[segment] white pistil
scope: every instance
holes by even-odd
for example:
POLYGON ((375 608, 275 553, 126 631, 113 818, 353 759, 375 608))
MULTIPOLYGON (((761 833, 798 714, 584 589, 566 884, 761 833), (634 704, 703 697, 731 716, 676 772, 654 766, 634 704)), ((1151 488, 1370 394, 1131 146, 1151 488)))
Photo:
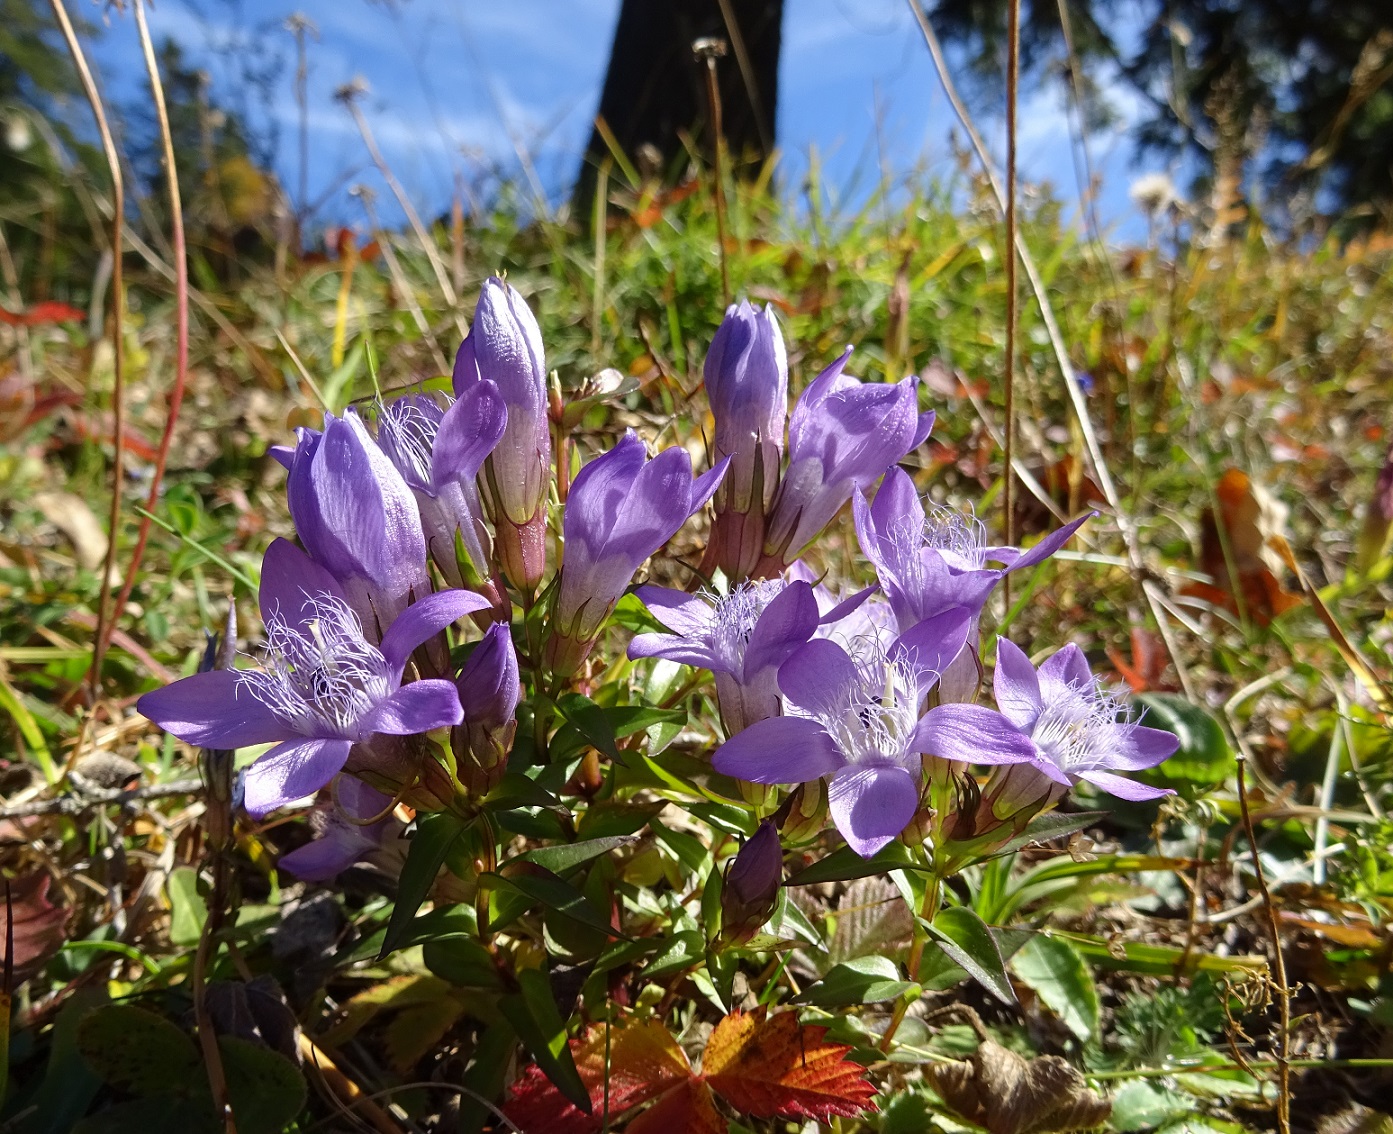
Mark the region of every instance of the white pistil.
POLYGON ((858 676, 850 687, 842 691, 833 709, 817 717, 848 761, 855 764, 904 763, 911 754, 909 749, 919 718, 919 697, 917 676, 908 662, 888 660, 875 643, 868 643, 870 656, 858 660, 858 676))

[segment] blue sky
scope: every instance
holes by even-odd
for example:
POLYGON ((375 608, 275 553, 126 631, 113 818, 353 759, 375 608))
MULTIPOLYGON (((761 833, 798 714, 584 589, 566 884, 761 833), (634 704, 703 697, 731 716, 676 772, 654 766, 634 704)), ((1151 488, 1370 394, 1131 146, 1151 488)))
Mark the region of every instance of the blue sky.
MULTIPOLYGON (((310 197, 316 197, 367 160, 351 117, 332 97, 334 89, 360 75, 370 88, 361 105, 389 161, 419 206, 436 211, 447 204, 454 178, 497 163, 516 172, 518 149, 527 154, 545 191, 558 201, 573 177, 597 106, 620 0, 303 0, 298 8, 318 26, 319 38, 309 48, 310 197)), ((954 121, 912 16, 903 0, 786 0, 778 125, 782 183, 790 193, 799 186, 814 147, 833 192, 866 190, 879 179, 881 160, 896 179, 917 171, 947 179, 953 171, 948 135, 954 121)), ((279 131, 277 170, 292 193, 299 177, 292 38, 282 25, 296 6, 288 0, 161 0, 149 15, 154 34, 179 39, 194 60, 207 67, 222 98, 239 83, 237 61, 262 51, 285 59, 269 106, 252 108, 253 119, 269 118, 279 131)), ((1077 212, 1078 188, 1068 119, 1059 89, 1023 92, 1020 147, 1022 177, 1047 182, 1077 212)), ((1132 165, 1130 146, 1120 130, 1089 138, 1095 168, 1104 178, 1099 212, 1115 237, 1135 239, 1145 231, 1127 197, 1127 186, 1145 168, 1132 165)), ((131 21, 115 16, 95 52, 109 89, 133 94, 142 75, 131 21)), ((354 179, 377 187, 385 216, 394 213, 374 172, 365 168, 354 179)), ((340 193, 327 213, 355 220, 356 208, 340 193)), ((1000 123, 986 123, 999 160, 1005 143, 1000 123)), ((1119 104, 1124 124, 1132 107, 1123 98, 1119 104)))

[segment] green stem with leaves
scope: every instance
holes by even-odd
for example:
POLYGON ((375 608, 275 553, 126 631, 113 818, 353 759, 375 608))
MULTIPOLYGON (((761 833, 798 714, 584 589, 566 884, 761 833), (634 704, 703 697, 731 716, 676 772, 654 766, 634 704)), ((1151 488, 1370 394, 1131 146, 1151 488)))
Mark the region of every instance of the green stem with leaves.
MULTIPOLYGON (((912 945, 906 967, 909 980, 916 983, 929 937, 925 926, 933 921, 941 907, 943 874, 940 864, 933 861, 933 872, 929 875, 924 895, 914 929, 912 945)), ((878 1046, 882 1052, 888 1052, 895 1036, 905 1017, 910 1006, 919 996, 919 992, 910 992, 901 996, 897 1002, 890 1022, 878 1046)))

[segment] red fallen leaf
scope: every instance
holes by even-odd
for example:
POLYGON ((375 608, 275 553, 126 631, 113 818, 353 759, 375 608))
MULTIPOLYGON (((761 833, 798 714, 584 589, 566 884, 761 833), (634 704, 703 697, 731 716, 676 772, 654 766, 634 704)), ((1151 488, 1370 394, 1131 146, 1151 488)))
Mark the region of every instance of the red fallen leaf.
POLYGON ((658 194, 647 204, 633 213, 631 219, 638 228, 651 227, 659 222, 667 208, 684 200, 700 189, 702 183, 695 178, 670 190, 658 194))
MULTIPOLYGON (((606 1029, 600 1026, 570 1045, 578 1072, 591 1097, 593 1114, 586 1114, 565 1098, 534 1063, 529 1065, 514 1086, 503 1113, 526 1134, 594 1134, 601 1129, 605 1105, 606 1029)), ((692 1079, 692 1069, 684 1053, 659 1021, 651 1019, 612 1026, 609 1034, 608 1112, 613 1117, 692 1079)))
POLYGON ((711 1035, 703 1056, 703 1075, 712 1088, 736 1109, 757 1117, 791 1117, 827 1120, 835 1116, 854 1117, 875 1106, 871 1101, 877 1090, 864 1078, 865 1068, 844 1058, 850 1046, 825 1042, 826 1027, 799 1024, 796 1012, 786 1012, 770 1017, 761 1009, 748 1014, 737 1012, 722 1020, 711 1035))
POLYGON ((15 326, 34 326, 44 324, 85 321, 87 317, 86 313, 68 304, 56 301, 42 301, 16 314, 0 307, 0 321, 15 326))
POLYGON ((1129 664, 1118 651, 1108 646, 1106 651, 1119 678, 1126 682, 1134 694, 1149 691, 1173 691, 1175 686, 1163 679, 1169 661, 1169 657, 1163 642, 1158 635, 1142 627, 1135 626, 1131 629, 1130 640, 1132 660, 1129 664))
POLYGON ((19 436, 28 425, 36 403, 35 385, 14 369, 0 375, 0 441, 10 441, 19 436))
POLYGON ((626 1129, 625 1134, 726 1134, 729 1126, 715 1108, 712 1090, 706 1083, 698 1078, 691 1078, 687 1082, 663 1095, 652 1107, 637 1117, 626 1129))
POLYGON ((65 940, 69 911, 53 905, 47 898, 50 879, 48 874, 41 872, 10 882, 9 911, 0 892, 0 952, 7 938, 10 909, 13 913, 13 978, 16 985, 34 975, 59 949, 65 940))
MULTIPOLYGON (((141 460, 153 463, 159 457, 156 447, 128 428, 122 430, 123 449, 141 460)), ((84 414, 73 414, 71 424, 74 433, 78 439, 110 443, 111 432, 110 428, 95 427, 84 414)))
POLYGON ((1301 597, 1286 590, 1269 565, 1271 551, 1281 534, 1267 516, 1247 474, 1237 468, 1225 470, 1214 489, 1219 508, 1206 508, 1201 517, 1200 567, 1212 579, 1212 583, 1192 583, 1181 592, 1237 614, 1241 606, 1258 625, 1267 626, 1273 618, 1302 603, 1301 597))
MULTIPOLYGON (((854 1117, 874 1108, 875 1089, 864 1077, 866 1069, 845 1059, 849 1046, 825 1042, 826 1027, 800 1025, 795 1011, 768 1017, 765 1008, 749 1014, 736 1013, 723 1019, 712 1033, 703 1056, 703 1073, 698 1075, 662 1024, 655 1020, 615 1025, 609 1039, 608 1113, 611 1119, 653 1098, 659 1100, 628 1127, 631 1134, 725 1134, 727 1126, 714 1107, 713 1091, 735 1108, 756 1117, 854 1117)), ((529 1065, 513 1088, 503 1113, 525 1134, 594 1134, 601 1129, 605 1107, 605 1029, 599 1028, 569 1043, 581 1077, 590 1095, 594 1113, 586 1115, 564 1098, 535 1065, 529 1065)))

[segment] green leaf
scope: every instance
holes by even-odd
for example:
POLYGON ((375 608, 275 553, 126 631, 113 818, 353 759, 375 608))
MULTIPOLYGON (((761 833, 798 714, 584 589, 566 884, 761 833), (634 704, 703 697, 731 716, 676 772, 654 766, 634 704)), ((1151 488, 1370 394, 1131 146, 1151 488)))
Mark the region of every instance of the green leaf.
POLYGON ((1164 786, 1192 785, 1202 790, 1224 782, 1237 770, 1236 757, 1218 720, 1207 710, 1178 695, 1157 693, 1139 694, 1136 699, 1146 707, 1145 725, 1174 733, 1180 741, 1180 748, 1161 765, 1142 774, 1140 778, 1164 786))
POLYGON ((188 1094, 191 1087, 206 1083, 202 1062, 193 1040, 168 1019, 150 1010, 127 1004, 113 1004, 94 1009, 83 1018, 78 1027, 77 1046, 83 1057, 104 1081, 125 1093, 143 1096, 166 1094, 188 1094))
POLYGON ((605 854, 633 842, 635 837, 628 835, 614 835, 530 850, 505 863, 502 869, 506 870, 512 863, 521 862, 530 863, 557 874, 562 874, 600 855, 605 854))
POLYGON ((502 810, 520 807, 538 807, 565 810, 564 805, 557 797, 528 776, 515 772, 507 772, 484 799, 484 806, 491 809, 502 810))
POLYGON ((699 931, 690 930, 677 933, 669 940, 661 943, 661 947, 649 963, 643 964, 642 973, 646 979, 655 979, 690 968, 701 962, 705 951, 705 939, 699 931))
POLYGON ((238 1134, 278 1134, 289 1125, 305 1106, 307 1095, 306 1083, 298 1068, 286 1057, 258 1043, 231 1036, 223 1036, 218 1039, 227 1085, 228 1095, 235 1117, 238 1134))
POLYGON ((795 874, 787 881, 786 885, 809 885, 827 882, 848 880, 886 873, 895 868, 925 869, 912 861, 908 850, 899 842, 892 842, 871 858, 865 860, 849 846, 845 846, 795 874))
POLYGON ((461 1097, 457 1128, 463 1134, 472 1134, 483 1129, 485 1121, 496 1116, 486 1100, 497 1098, 502 1092, 507 1071, 514 1055, 517 1036, 511 1025, 503 1019, 483 1031, 475 1047, 473 1061, 460 1083, 470 1091, 461 1097))
POLYGON ((894 1000, 907 993, 918 991, 919 985, 902 979, 897 965, 888 958, 881 956, 869 956, 834 965, 823 978, 794 999, 794 1003, 804 1003, 824 1007, 835 1007, 894 1000))
POLYGON ((703 887, 700 911, 701 924, 708 942, 714 941, 721 930, 723 921, 722 902, 724 880, 720 872, 713 868, 708 874, 703 887))
MULTIPOLYGON (((487 874, 480 877, 481 884, 486 879, 495 890, 512 891, 527 899, 527 908, 539 904, 560 915, 609 936, 625 936, 612 928, 607 919, 601 916, 581 891, 562 879, 553 875, 518 872, 510 875, 487 874)), ((500 914, 499 920, 492 924, 496 930, 506 923, 500 914)), ((499 907, 507 912, 511 912, 511 907, 499 907)))
POLYGON ((206 903, 198 892, 198 873, 191 867, 178 867, 169 874, 167 889, 171 907, 170 941, 177 946, 194 946, 200 940, 207 915, 206 903))
POLYGON ((1006 854, 1034 844, 1049 842, 1081 831, 1107 817, 1108 813, 1099 811, 1070 813, 1050 812, 1037 816, 1029 822, 1025 830, 1002 847, 996 854, 1006 854))
POLYGON ((465 987, 500 988, 501 980, 491 954, 479 941, 463 936, 451 936, 447 938, 426 941, 423 950, 423 960, 430 972, 456 986, 465 987))
POLYGON ((49 1053, 42 1081, 37 1090, 27 1096, 28 1116, 15 1127, 24 1134, 70 1134, 102 1086, 102 1079, 82 1056, 78 1044, 78 1036, 82 1021, 92 1010, 106 1002, 105 990, 79 987, 59 1010, 49 1035, 49 1053))
MULTIPOLYGON (((407 934, 397 947, 405 948, 433 940, 454 936, 478 937, 477 916, 475 910, 467 904, 434 909, 413 919, 409 924, 407 934)), ((349 966, 377 957, 386 935, 385 925, 362 939, 352 943, 333 958, 333 966, 337 968, 349 966)))
POLYGON ((1016 1000, 1000 951, 990 929, 974 911, 966 907, 950 907, 942 910, 926 928, 945 954, 990 992, 1005 1003, 1014 1004, 1016 1000))
POLYGON ((1136 1131, 1151 1130, 1177 1116, 1195 1112, 1195 1099, 1148 1081, 1141 1080, 1124 1083, 1113 1095, 1113 1113, 1109 1123, 1110 1129, 1127 1134, 1136 1131))
POLYGON ((690 873, 697 876, 712 863, 710 851, 701 841, 692 834, 676 831, 653 819, 650 825, 659 842, 665 846, 690 873))
POLYGON ((648 730, 658 726, 675 726, 680 729, 688 723, 688 712, 682 708, 664 709, 654 706, 640 704, 616 706, 601 710, 609 720, 616 739, 623 739, 638 732, 648 730))
POLYGON ((1097 1035, 1099 1024, 1099 1004, 1098 993, 1087 965, 1077 951, 1064 940, 1036 935, 1025 943, 1011 960, 1010 965, 1019 980, 1037 994, 1041 1000, 1082 1043, 1097 1035))
MULTIPOLYGON (((205 1082, 205 1092, 200 1096, 183 1096, 170 1094, 131 1099, 109 1105, 72 1126, 63 1134, 130 1134, 133 1130, 145 1134, 221 1134, 224 1128, 216 1113, 205 1082)), ((239 1114, 237 1118, 239 1134, 242 1128, 239 1114)))
POLYGON ((572 692, 564 695, 557 700, 556 705, 558 711, 565 720, 576 728, 589 744, 614 761, 622 762, 616 743, 617 737, 610 719, 602 708, 583 694, 572 692))
POLYGON ((418 818, 415 832, 400 877, 397 897, 378 956, 379 961, 404 944, 411 931, 416 912, 425 900, 453 846, 467 828, 466 821, 451 813, 443 812, 418 818))
POLYGON ((516 974, 521 991, 499 998, 499 1008, 539 1067, 564 1096, 587 1114, 592 1110, 589 1094, 579 1075, 567 1042, 568 1036, 555 1001, 547 975, 541 970, 525 969, 516 974))
POLYGON ((768 922, 769 933, 776 938, 785 939, 792 937, 798 938, 822 952, 826 952, 827 944, 822 934, 801 909, 791 898, 786 888, 781 888, 775 909, 768 922))
POLYGON ((642 804, 629 804, 608 800, 592 803, 577 823, 577 834, 583 839, 634 835, 645 827, 651 819, 668 805, 663 800, 642 804))
POLYGON ((1174 977, 1202 972, 1221 974, 1236 973, 1248 977, 1264 977, 1268 971, 1268 963, 1265 957, 1254 955, 1217 955, 1178 947, 1129 942, 1121 943, 1081 934, 1053 932, 1049 935, 1066 940, 1089 962, 1105 968, 1147 975, 1174 977))
POLYGON ((611 622, 634 632, 667 632, 665 628, 634 593, 628 592, 619 599, 610 618, 611 622))

